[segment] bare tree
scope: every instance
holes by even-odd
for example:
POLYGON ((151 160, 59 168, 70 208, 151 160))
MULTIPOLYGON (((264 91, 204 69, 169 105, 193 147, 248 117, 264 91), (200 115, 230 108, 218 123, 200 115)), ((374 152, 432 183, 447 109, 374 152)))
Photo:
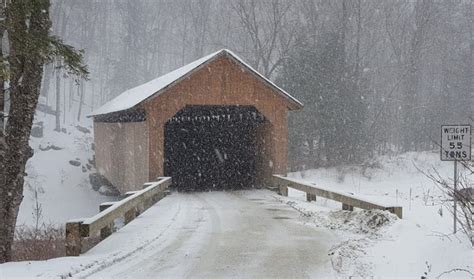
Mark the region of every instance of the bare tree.
POLYGON ((289 20, 293 11, 293 2, 284 0, 268 1, 244 0, 232 2, 232 7, 238 16, 241 26, 249 38, 251 53, 251 62, 254 67, 267 77, 271 77, 297 40, 295 29, 298 27, 297 22, 289 20))
POLYGON ((56 80, 55 84, 56 94, 55 93, 56 98, 55 121, 55 131, 61 131, 61 120, 60 122, 61 116, 61 66, 60 61, 56 61, 56 67, 55 72, 54 70, 56 80))
POLYGON ((418 127, 420 118, 418 112, 417 104, 419 103, 417 97, 419 90, 422 71, 422 66, 421 62, 423 53, 422 52, 426 41, 427 33, 429 29, 429 25, 433 17, 433 3, 429 0, 418 0, 415 4, 413 16, 414 18, 414 28, 412 37, 411 37, 407 64, 408 74, 405 86, 403 99, 404 117, 403 121, 406 134, 403 139, 403 147, 404 151, 416 150, 417 136, 418 133, 411 127, 418 127))
POLYGON ((209 30, 209 20, 211 11, 211 0, 205 1, 185 1, 186 5, 190 6, 188 10, 191 15, 192 25, 191 24, 192 29, 193 43, 192 42, 193 52, 193 59, 197 59, 203 56, 209 30))
POLYGON ((468 171, 459 174, 456 191, 454 187, 454 180, 443 177, 435 168, 429 172, 425 172, 417 168, 423 174, 437 185, 440 190, 445 194, 446 198, 441 202, 453 216, 456 209, 457 220, 456 221, 460 226, 462 230, 469 239, 474 248, 474 205, 473 207, 474 199, 474 188, 471 187, 472 183, 472 177, 474 173, 474 169, 471 167, 469 162, 465 162, 459 161, 460 166, 468 171), (453 201, 456 201, 460 209, 460 210, 452 206, 453 201))

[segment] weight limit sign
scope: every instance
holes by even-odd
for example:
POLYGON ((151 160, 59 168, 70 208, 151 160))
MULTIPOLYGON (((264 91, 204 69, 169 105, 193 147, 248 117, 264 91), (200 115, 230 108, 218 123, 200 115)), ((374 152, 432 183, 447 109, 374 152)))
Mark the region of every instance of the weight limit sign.
POLYGON ((471 160, 471 125, 442 125, 441 128, 441 161, 467 161, 471 160))

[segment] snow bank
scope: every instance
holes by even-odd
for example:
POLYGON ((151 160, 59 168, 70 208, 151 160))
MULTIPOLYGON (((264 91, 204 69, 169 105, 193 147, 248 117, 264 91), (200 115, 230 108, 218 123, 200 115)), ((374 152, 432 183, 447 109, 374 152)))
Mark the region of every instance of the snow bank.
POLYGON ((439 161, 439 153, 423 152, 421 153, 408 153, 393 157, 384 156, 378 159, 378 168, 365 169, 360 166, 346 166, 335 168, 324 168, 291 173, 290 177, 337 190, 356 193, 375 201, 403 205, 403 219, 395 222, 388 215, 389 222, 375 230, 365 225, 375 216, 357 210, 352 213, 344 213, 340 211, 341 204, 319 197, 317 202, 305 203, 305 193, 290 189, 288 202, 308 216, 308 222, 318 226, 324 226, 337 231, 348 240, 332 250, 335 268, 343 275, 373 276, 380 277, 403 277, 438 276, 472 278, 474 271, 474 252, 466 236, 462 232, 452 235, 453 219, 446 207, 441 204, 447 198, 434 183, 418 170, 429 172, 435 169, 444 177, 453 177, 453 163, 439 161), (458 269, 444 275, 443 272, 458 269))

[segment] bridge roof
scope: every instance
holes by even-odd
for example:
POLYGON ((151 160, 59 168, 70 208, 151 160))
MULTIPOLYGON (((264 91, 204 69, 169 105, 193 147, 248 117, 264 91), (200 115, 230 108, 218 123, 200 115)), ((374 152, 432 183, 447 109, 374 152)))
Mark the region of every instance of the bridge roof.
POLYGON ((222 55, 226 55, 236 61, 262 81, 268 84, 276 92, 288 100, 293 105, 289 108, 297 109, 303 107, 302 103, 282 89, 247 64, 240 58, 228 49, 222 49, 166 74, 148 82, 128 90, 119 95, 91 113, 89 117, 127 110, 132 108, 148 99, 158 95, 174 84, 187 77, 196 70, 204 66, 222 55))

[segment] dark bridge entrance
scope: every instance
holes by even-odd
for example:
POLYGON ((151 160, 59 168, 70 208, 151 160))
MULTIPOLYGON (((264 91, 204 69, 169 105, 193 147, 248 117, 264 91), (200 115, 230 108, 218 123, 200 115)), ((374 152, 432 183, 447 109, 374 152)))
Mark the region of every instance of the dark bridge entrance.
POLYGON ((174 186, 181 190, 235 189, 253 187, 258 183, 257 174, 258 166, 262 163, 263 141, 259 135, 259 128, 266 120, 253 106, 187 106, 181 110, 165 124, 165 150, 164 175, 172 176, 174 186))

